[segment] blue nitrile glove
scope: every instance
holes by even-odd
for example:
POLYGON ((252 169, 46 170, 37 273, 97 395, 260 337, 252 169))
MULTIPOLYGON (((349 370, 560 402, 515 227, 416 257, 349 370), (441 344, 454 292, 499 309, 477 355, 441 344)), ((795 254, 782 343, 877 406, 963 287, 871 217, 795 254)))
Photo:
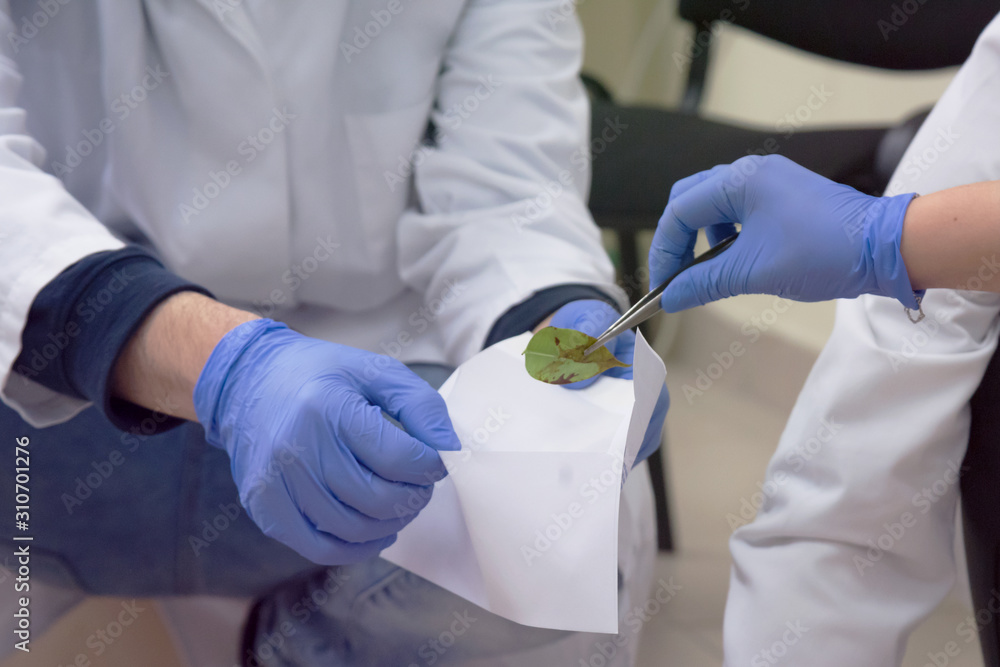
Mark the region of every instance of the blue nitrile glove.
MULTIPOLYGON (((555 327, 574 329, 598 338, 613 323, 619 319, 620 314, 606 302, 598 300, 578 300, 565 305, 555 312, 550 323, 555 327)), ((669 395, 665 384, 659 395, 648 427, 634 465, 644 460, 660 447, 663 426, 669 406, 669 395)), ((635 332, 628 331, 611 340, 606 346, 617 359, 632 365, 635 345, 635 332)), ((630 366, 613 368, 597 376, 578 382, 563 385, 566 389, 578 390, 591 385, 603 375, 628 379, 633 378, 633 370, 630 366)))
POLYGON ((436 450, 459 450, 460 444, 440 395, 396 359, 300 335, 272 319, 259 319, 237 326, 219 341, 201 373, 194 392, 195 410, 210 443, 228 452, 241 503, 261 530, 319 565, 345 564, 372 558, 395 541, 396 534, 429 502, 433 484, 447 473, 436 450), (385 419, 382 409, 402 424, 406 432, 385 419))
POLYGON ((681 273, 665 291, 660 301, 665 311, 674 312, 726 297, 750 293, 772 294, 800 301, 817 301, 871 294, 894 297, 910 308, 918 307, 900 251, 903 220, 913 193, 881 198, 865 195, 850 187, 830 181, 781 156, 749 156, 678 181, 671 190, 669 202, 659 222, 649 254, 651 285, 659 285, 691 258, 698 228, 705 228, 712 246, 735 232, 734 222, 743 224, 738 240, 719 256, 681 273))

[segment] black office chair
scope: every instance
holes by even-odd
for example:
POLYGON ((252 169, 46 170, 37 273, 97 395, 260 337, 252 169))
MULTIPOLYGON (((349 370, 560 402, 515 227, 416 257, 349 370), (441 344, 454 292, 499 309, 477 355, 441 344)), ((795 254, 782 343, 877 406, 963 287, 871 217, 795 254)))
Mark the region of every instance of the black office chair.
MULTIPOLYGON (((873 194, 880 194, 927 113, 923 111, 897 126, 795 132, 790 136, 706 120, 697 115, 710 62, 713 23, 725 19, 767 37, 806 51, 840 61, 893 70, 923 70, 959 65, 966 59, 979 33, 1000 9, 1000 0, 962 0, 917 4, 918 9, 908 15, 899 0, 845 0, 837 3, 800 0, 679 0, 679 15, 691 23, 702 48, 691 62, 683 102, 678 110, 616 104, 605 86, 585 75, 592 102, 592 137, 595 148, 590 208, 599 225, 617 232, 623 285, 633 300, 645 287, 636 280, 640 265, 636 244, 638 231, 653 229, 666 203, 671 185, 681 178, 718 164, 731 162, 751 152, 781 154, 829 178, 873 194), (609 124, 623 129, 610 141, 603 141, 601 134, 609 124)), ((659 549, 673 550, 673 539, 663 471, 663 458, 659 451, 649 459, 657 508, 659 549)))

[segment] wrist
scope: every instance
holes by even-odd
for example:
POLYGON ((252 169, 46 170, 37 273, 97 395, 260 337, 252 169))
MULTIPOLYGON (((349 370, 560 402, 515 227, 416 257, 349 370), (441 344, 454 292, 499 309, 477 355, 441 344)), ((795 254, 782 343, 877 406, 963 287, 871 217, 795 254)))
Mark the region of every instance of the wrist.
POLYGON ((911 281, 902 252, 902 238, 905 220, 911 202, 918 196, 914 193, 879 198, 867 212, 868 222, 865 226, 864 247, 872 267, 876 284, 872 293, 895 298, 907 308, 915 309, 919 307, 917 299, 917 291, 911 281))
POLYGON ((246 380, 266 376, 264 360, 273 355, 275 345, 263 340, 276 332, 292 333, 286 324, 263 318, 256 318, 239 324, 225 333, 212 350, 197 378, 193 391, 193 403, 198 422, 204 427, 207 441, 216 446, 224 448, 224 443, 231 441, 231 434, 224 431, 244 422, 241 416, 230 414, 233 405, 238 409, 245 408, 253 403, 253 390, 246 380))
POLYGON ((199 293, 181 292, 166 299, 149 314, 126 345, 115 366, 113 377, 113 392, 115 396, 154 410, 190 420, 197 420, 193 396, 198 377, 214 349, 227 333, 241 324, 259 318, 254 314, 227 306, 199 293))

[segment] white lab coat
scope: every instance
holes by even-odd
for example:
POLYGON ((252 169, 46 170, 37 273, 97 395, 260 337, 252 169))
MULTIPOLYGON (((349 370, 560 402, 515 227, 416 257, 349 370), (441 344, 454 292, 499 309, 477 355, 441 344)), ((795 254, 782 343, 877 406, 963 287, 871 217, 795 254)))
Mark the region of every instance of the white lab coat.
MULTIPOLYGON (((0 351, 2 399, 38 427, 65 421, 87 406, 11 373, 28 311, 36 294, 66 267, 90 253, 122 247, 120 238, 147 240, 171 270, 206 287, 225 301, 286 322, 306 334, 391 355, 403 360, 457 364, 479 351, 492 325, 508 308, 546 287, 569 283, 596 285, 626 304, 585 204, 589 187, 588 106, 578 75, 583 38, 571 4, 563 0, 381 0, 270 2, 264 0, 0 0, 0 351), (420 147, 430 118, 437 127, 436 147, 420 147)), ((623 495, 619 563, 626 589, 620 601, 626 611, 646 599, 654 559, 651 489, 644 469, 631 477, 623 495)), ((550 664, 568 651, 593 652, 592 637, 579 634, 535 656, 518 655, 517 664, 550 664)), ((614 664, 634 662, 635 640, 614 664)))
MULTIPOLYGON (((883 667, 901 663, 908 634, 949 593, 955 579, 953 540, 959 486, 956 471, 963 459, 969 432, 969 402, 997 345, 1000 295, 972 291, 930 290, 922 304, 927 320, 915 326, 895 300, 870 296, 838 303, 835 329, 804 386, 767 473, 767 500, 754 522, 735 531, 730 543, 734 562, 725 619, 725 662, 726 666, 803 665, 814 667, 853 665, 883 667)), ((1000 179, 1000 18, 986 28, 973 52, 909 147, 889 187, 889 193, 928 193, 972 182, 1000 179)), ((999 280, 997 258, 988 256, 963 287, 976 288, 979 280, 999 280)), ((956 633, 941 642, 954 641, 964 651, 978 651, 970 631, 956 633)))
POLYGON ((97 0, 85 2, 0 1, 0 300, 0 356, 5 400, 36 426, 65 420, 86 406, 10 374, 32 298, 59 272, 88 253, 121 246, 116 236, 147 239, 171 270, 208 288, 223 300, 283 320, 304 333, 414 361, 459 363, 479 350, 497 317, 539 289, 563 283, 592 284, 624 298, 613 284, 613 271, 585 205, 589 185, 588 106, 578 77, 582 36, 570 4, 559 0, 406 0, 267 2, 260 0, 97 0), (420 147, 430 118, 438 130, 436 148, 420 147))

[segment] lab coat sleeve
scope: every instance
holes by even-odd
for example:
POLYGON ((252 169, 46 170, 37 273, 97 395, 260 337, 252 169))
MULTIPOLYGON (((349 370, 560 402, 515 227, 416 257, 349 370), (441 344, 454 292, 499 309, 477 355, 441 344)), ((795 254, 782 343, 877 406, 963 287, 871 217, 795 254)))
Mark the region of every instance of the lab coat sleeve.
MULTIPOLYGON (((507 310, 542 289, 563 284, 594 285, 626 305, 624 294, 613 284, 614 272, 586 206, 590 175, 588 103, 579 76, 583 37, 571 4, 560 0, 472 1, 452 36, 444 58, 432 120, 436 130, 434 145, 414 169, 416 205, 404 214, 399 227, 400 275, 430 303, 457 294, 457 298, 442 308, 438 318, 449 362, 457 364, 480 350, 494 322, 507 310)), ((609 128, 610 141, 625 128, 609 128)))
POLYGON ((896 301, 872 296, 839 303, 834 331, 802 390, 762 485, 764 503, 753 522, 736 530, 730 544, 734 563, 725 618, 725 665, 769 665, 767 652, 790 665, 900 665, 910 631, 942 601, 954 583, 953 545, 959 474, 969 434, 969 402, 995 349, 997 332, 997 295, 931 289, 924 300, 925 320, 914 326, 896 301))
MULTIPOLYGON (((77 201, 68 193, 59 180, 41 170, 45 155, 41 145, 26 134, 25 111, 16 105, 21 78, 14 61, 14 43, 5 36, 20 34, 19 27, 11 20, 8 1, 0 0, 0 56, 0 305, 0 371, 2 375, 0 398, 35 426, 44 426, 68 419, 86 406, 86 402, 60 395, 12 373, 12 366, 21 349, 21 333, 34 298, 44 286, 68 266, 89 254, 122 247, 121 243, 77 201)), ((53 345, 57 345, 61 332, 52 332, 53 345)), ((68 100, 53 100, 53 104, 69 104, 68 100)), ((45 350, 40 350, 40 363, 44 363, 45 350)))
MULTIPOLYGON (((763 482, 764 503, 753 523, 736 529, 730 543, 734 563, 724 626, 725 664, 729 666, 784 664, 813 666, 870 665, 882 667, 900 664, 909 632, 947 595, 955 580, 953 541, 959 485, 958 472, 967 446, 970 420, 968 404, 997 346, 1000 294, 959 290, 929 290, 922 304, 926 319, 914 325, 896 301, 872 295, 838 303, 835 328, 800 394, 763 482)), ((964 184, 1000 178, 1000 23, 996 18, 985 30, 972 53, 906 151, 886 193, 929 193, 964 184)), ((1000 261, 986 255, 961 286, 975 291, 1000 281, 1000 261)), ((957 632, 952 639, 964 648, 975 637, 957 632)))

